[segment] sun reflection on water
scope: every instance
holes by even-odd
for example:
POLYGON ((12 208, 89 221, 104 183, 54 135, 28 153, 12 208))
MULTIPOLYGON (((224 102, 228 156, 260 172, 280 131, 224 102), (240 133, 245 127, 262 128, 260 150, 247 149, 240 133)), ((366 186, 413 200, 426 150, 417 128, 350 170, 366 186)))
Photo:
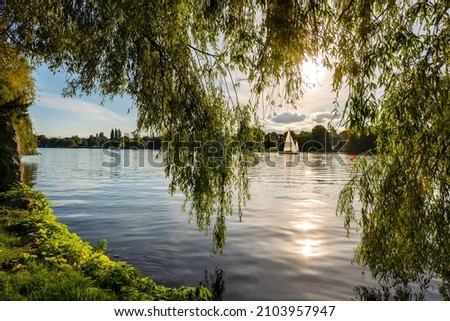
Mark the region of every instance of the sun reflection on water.
POLYGON ((300 240, 296 242, 300 245, 300 253, 305 256, 307 257, 316 256, 318 253, 318 246, 319 242, 315 240, 307 239, 303 239, 305 240, 300 240))
POLYGON ((314 229, 315 225, 308 222, 300 222, 302 223, 298 223, 294 224, 294 227, 303 231, 311 230, 314 229))
POLYGON ((320 240, 317 239, 317 235, 311 234, 317 232, 317 224, 318 222, 317 217, 314 213, 310 212, 306 212, 302 214, 303 220, 295 221, 291 223, 294 228, 298 231, 298 238, 295 242, 299 245, 298 252, 304 256, 307 257, 317 256, 319 253, 319 248, 320 240))

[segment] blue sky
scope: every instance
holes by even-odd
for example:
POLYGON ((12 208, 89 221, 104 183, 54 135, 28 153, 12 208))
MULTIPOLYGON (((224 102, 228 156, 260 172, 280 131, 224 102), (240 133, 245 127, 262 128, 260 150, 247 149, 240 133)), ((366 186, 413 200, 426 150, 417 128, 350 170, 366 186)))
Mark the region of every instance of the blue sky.
MULTIPOLYGON (((52 74, 46 66, 42 66, 33 73, 36 81, 37 96, 35 104, 31 107, 30 112, 35 132, 50 137, 69 137, 75 135, 82 137, 87 137, 92 134, 103 132, 108 136, 112 127, 121 129, 122 133, 131 133, 136 127, 136 111, 132 106, 132 100, 128 97, 118 97, 111 101, 106 99, 102 106, 101 98, 97 95, 63 98, 61 94, 62 90, 65 86, 65 75, 61 73, 52 74)), ((271 111, 266 107, 261 106, 259 110, 259 116, 266 132, 272 131, 283 132, 289 128, 297 132, 304 130, 309 130, 317 124, 327 125, 332 116, 330 112, 334 109, 333 101, 335 96, 331 91, 331 73, 327 71, 308 66, 305 70, 316 83, 315 87, 308 89, 296 108, 287 105, 275 111, 277 115, 270 117, 271 111)), ((244 101, 248 99, 248 89, 244 86, 238 89, 239 100, 244 101)))
POLYGON ((66 137, 76 135, 83 137, 87 137, 92 134, 103 132, 108 136, 112 128, 120 128, 123 133, 130 133, 135 129, 136 119, 136 110, 132 109, 128 114, 128 109, 133 106, 130 97, 118 97, 111 101, 106 99, 102 106, 101 99, 98 95, 84 96, 79 96, 71 98, 64 98, 61 93, 65 85, 65 75, 61 73, 54 74, 48 70, 47 66, 41 66, 33 75, 36 82, 36 91, 37 95, 35 103, 30 110, 30 115, 32 119, 35 132, 50 137, 66 137))

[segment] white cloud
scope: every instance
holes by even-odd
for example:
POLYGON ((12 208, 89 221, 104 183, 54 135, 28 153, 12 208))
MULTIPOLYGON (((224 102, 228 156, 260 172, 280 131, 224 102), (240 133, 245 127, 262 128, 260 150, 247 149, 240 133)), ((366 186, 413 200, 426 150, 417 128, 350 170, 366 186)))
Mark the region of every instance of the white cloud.
POLYGON ((306 114, 302 114, 286 112, 281 114, 280 114, 272 118, 272 122, 276 123, 280 123, 287 124, 292 123, 301 122, 305 120, 307 116, 306 114))
POLYGON ((328 122, 334 118, 335 118, 335 114, 331 112, 318 112, 313 114, 312 113, 311 120, 312 122, 322 124, 320 123, 328 122))
POLYGON ((68 112, 86 120, 100 122, 115 122, 113 123, 122 122, 127 124, 131 121, 125 117, 114 112, 102 106, 81 100, 72 98, 65 98, 56 94, 44 93, 39 96, 37 105, 48 108, 68 112))
POLYGON ((136 128, 136 115, 126 113, 126 109, 122 107, 127 105, 128 102, 123 103, 119 101, 106 102, 107 108, 94 101, 99 97, 65 98, 58 94, 43 92, 39 96, 34 107, 30 109, 30 114, 33 118, 33 126, 37 133, 52 137, 69 137, 75 135, 82 137, 86 137, 99 132, 109 133, 111 128, 120 128, 123 134, 133 132, 136 128), (116 111, 110 110, 115 109, 116 111))
POLYGON ((270 132, 274 131, 278 133, 284 132, 290 129, 296 132, 305 131, 309 131, 315 126, 319 124, 327 126, 332 118, 331 126, 343 126, 338 124, 340 117, 333 118, 334 114, 332 111, 337 107, 339 111, 347 98, 346 90, 342 90, 338 95, 332 91, 332 72, 328 70, 324 70, 320 82, 311 88, 306 88, 304 94, 295 106, 285 104, 281 101, 283 113, 271 119, 270 116, 274 112, 280 112, 280 109, 274 106, 267 107, 262 104, 259 109, 259 116, 266 132, 270 132), (304 119, 298 122, 294 122, 285 114, 304 115, 304 119), (337 104, 334 104, 335 100, 337 100, 337 104), (275 118, 281 116, 281 119, 275 118))

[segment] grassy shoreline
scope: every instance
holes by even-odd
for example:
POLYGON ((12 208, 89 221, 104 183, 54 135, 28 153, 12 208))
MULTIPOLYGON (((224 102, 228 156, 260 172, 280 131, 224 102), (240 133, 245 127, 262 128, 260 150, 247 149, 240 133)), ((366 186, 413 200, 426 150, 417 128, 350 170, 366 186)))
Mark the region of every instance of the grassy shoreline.
POLYGON ((57 221, 48 201, 43 193, 31 189, 23 184, 0 195, 0 300, 64 300, 68 301, 97 300, 117 300, 121 301, 132 300, 211 300, 212 293, 204 287, 196 287, 182 286, 178 288, 171 288, 156 284, 150 277, 142 277, 138 269, 125 262, 111 260, 104 252, 106 248, 106 241, 101 241, 94 247, 74 233, 71 233, 66 225, 57 221))

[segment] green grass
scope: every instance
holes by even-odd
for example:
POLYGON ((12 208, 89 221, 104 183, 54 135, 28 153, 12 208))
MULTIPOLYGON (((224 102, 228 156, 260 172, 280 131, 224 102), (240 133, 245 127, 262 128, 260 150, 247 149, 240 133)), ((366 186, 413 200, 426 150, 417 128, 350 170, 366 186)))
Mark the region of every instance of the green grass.
POLYGON ((203 287, 188 287, 170 288, 156 284, 153 280, 147 277, 142 277, 138 269, 125 262, 112 261, 104 252, 106 248, 106 241, 102 241, 95 247, 84 241, 77 235, 70 232, 67 226, 57 221, 44 194, 21 185, 0 195, 0 300, 65 300, 69 301, 94 300, 209 300, 212 296, 211 292, 203 287), (22 209, 17 207, 15 199, 27 199, 28 206, 22 209))
POLYGON ((87 300, 117 300, 118 296, 111 290, 98 288, 93 279, 87 277, 80 272, 73 269, 59 269, 50 267, 45 264, 35 262, 31 262, 26 265, 21 265, 13 271, 4 271, 0 272, 0 300, 54 300, 78 301, 87 300))

